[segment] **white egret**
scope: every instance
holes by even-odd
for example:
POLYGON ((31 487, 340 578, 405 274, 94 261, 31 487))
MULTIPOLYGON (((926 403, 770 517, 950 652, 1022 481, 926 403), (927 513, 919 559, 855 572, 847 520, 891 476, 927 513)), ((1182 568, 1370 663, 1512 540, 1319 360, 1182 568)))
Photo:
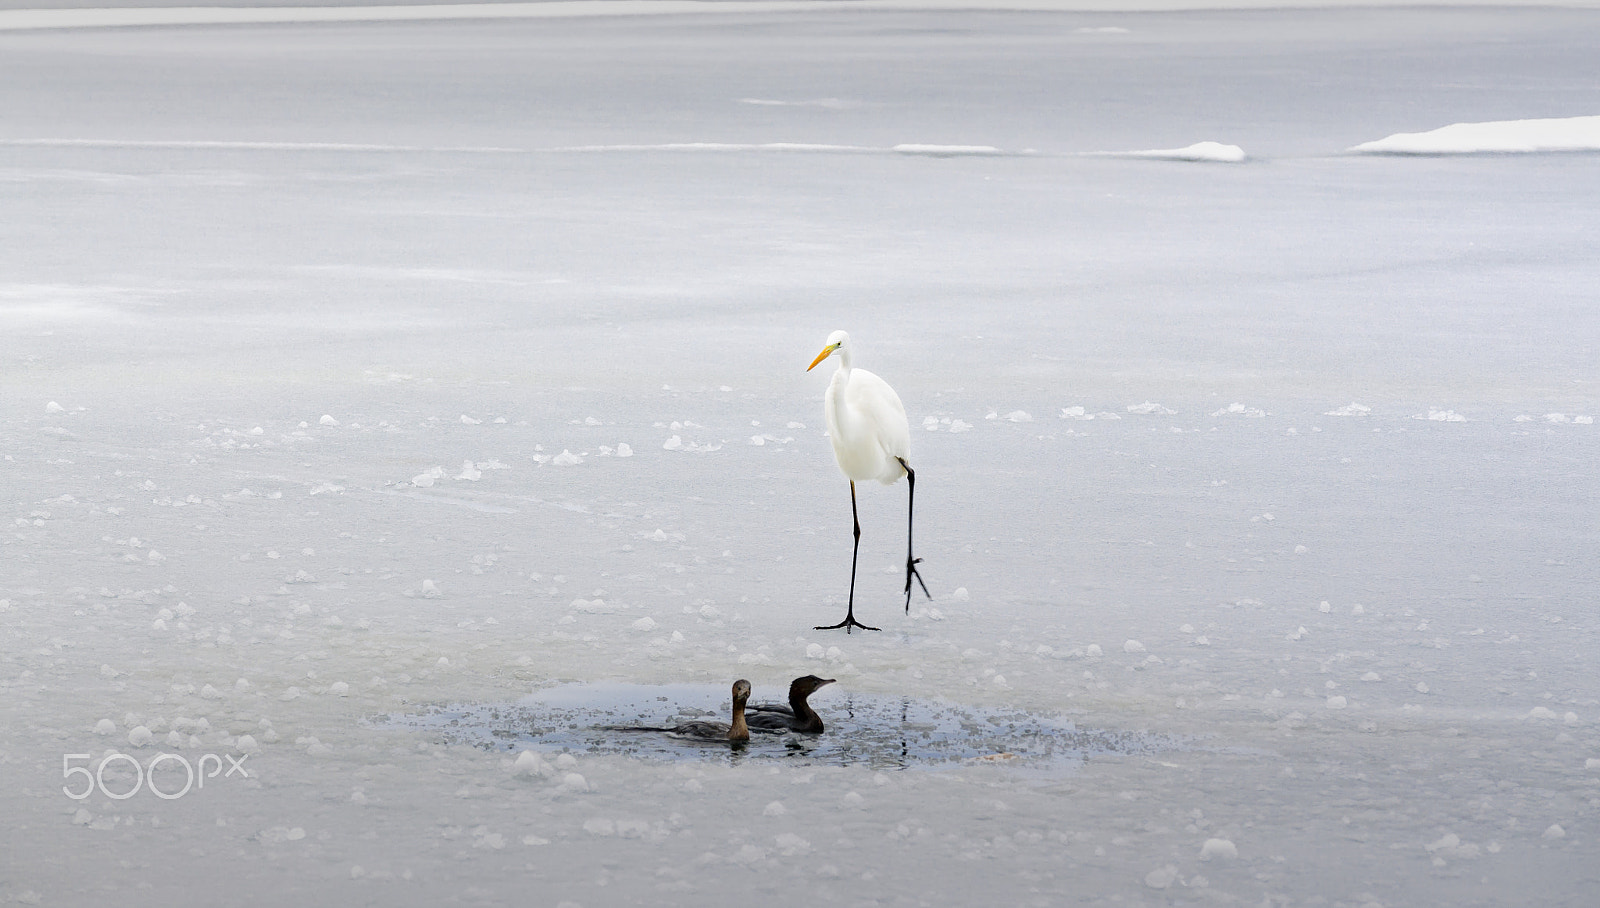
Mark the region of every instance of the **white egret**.
POLYGON ((913 557, 911 545, 915 474, 908 462, 910 433, 904 406, 895 391, 882 379, 868 370, 852 368, 851 346, 847 332, 837 330, 830 335, 826 345, 808 368, 808 372, 832 355, 840 362, 825 394, 825 420, 838 466, 850 481, 854 539, 849 603, 844 621, 815 629, 855 628, 879 630, 856 621, 853 615, 853 600, 860 534, 855 487, 856 481, 876 480, 892 486, 903 475, 908 479, 908 549, 905 586, 907 614, 914 578, 931 600, 931 596, 916 567, 921 559, 913 557))

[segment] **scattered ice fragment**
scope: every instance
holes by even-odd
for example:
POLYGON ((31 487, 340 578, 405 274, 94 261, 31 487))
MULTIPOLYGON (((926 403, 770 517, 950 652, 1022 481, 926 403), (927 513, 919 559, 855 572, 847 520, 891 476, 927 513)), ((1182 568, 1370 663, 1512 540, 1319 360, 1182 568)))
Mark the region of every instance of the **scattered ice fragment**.
POLYGON ((683 447, 683 443, 681 437, 677 435, 673 435, 663 443, 664 450, 678 450, 683 447))
POLYGON ((1347 699, 1343 696, 1336 695, 1327 697, 1326 704, 1326 708, 1336 710, 1344 709, 1348 706, 1347 699))
POLYGON ((575 772, 571 772, 564 775, 561 784, 563 788, 570 791, 579 792, 588 791, 590 787, 584 776, 575 772))
POLYGON ((153 734, 149 728, 143 725, 137 725, 128 733, 128 743, 135 747, 143 747, 149 745, 153 739, 153 734))
POLYGON ((236 741, 234 746, 239 752, 247 754, 254 753, 261 749, 256 739, 252 735, 246 734, 239 737, 236 741))
POLYGON ((1556 714, 1551 710, 1546 707, 1540 706, 1531 709, 1526 718, 1532 719, 1551 720, 1556 719, 1556 714))
POLYGON ((1361 676, 1360 680, 1364 682, 1377 682, 1382 680, 1379 674, 1373 671, 1368 671, 1361 676))
POLYGON ((340 424, 335 418, 328 414, 324 414, 319 421, 322 426, 339 426, 340 424))
MULTIPOLYGON (((1594 758, 1587 758, 1585 762, 1585 769, 1589 771, 1600 771, 1600 759, 1594 758)), ((101 720, 103 722, 109 720, 101 720)))
POLYGON ((1198 646, 1209 646, 1210 644, 1208 637, 1204 635, 1202 635, 1195 638, 1194 644, 1198 646))
POLYGON ((461 423, 467 425, 477 425, 481 424, 481 420, 473 418, 463 413, 459 418, 461 423))
POLYGON ((520 776, 541 776, 549 774, 549 770, 540 755, 532 751, 524 750, 517 757, 513 765, 513 773, 520 776))
POLYGON ((634 453, 631 447, 625 443, 619 443, 616 448, 615 456, 620 458, 631 457, 634 453))
POLYGON ((959 587, 951 593, 952 600, 959 601, 967 601, 970 597, 968 590, 964 587, 959 587))
POLYGON ((582 464, 583 462, 581 455, 574 455, 568 449, 563 449, 561 454, 555 456, 551 462, 556 465, 561 466, 566 466, 582 464))
POLYGON ((1200 854, 1200 860, 1205 861, 1216 859, 1232 859, 1237 858, 1238 854, 1235 844, 1230 840, 1218 838, 1209 838, 1203 843, 1200 854))
POLYGON ((1320 612, 1326 614, 1331 612, 1331 604, 1325 600, 1320 602, 1319 607, 1318 606, 1320 612))
POLYGON ((1102 656, 1103 652, 1101 647, 1097 644, 1090 644, 1086 647, 1085 652, 1086 656, 1093 658, 1098 658, 1102 656))
POLYGON ((1134 639, 1127 639, 1123 645, 1124 652, 1130 654, 1146 652, 1146 646, 1139 641, 1134 639))
POLYGON ((1466 417, 1452 410, 1439 410, 1431 408, 1426 415, 1420 414, 1413 416, 1412 418, 1421 420, 1451 422, 1463 422, 1467 421, 1466 417))
POLYGON ((1419 682, 1415 687, 1417 692, 1425 694, 1429 693, 1430 689, 1428 685, 1424 682, 1419 682))
POLYGON ((97 722, 94 728, 94 732, 99 735, 105 735, 112 734, 117 730, 114 722, 106 717, 97 722))
POLYGON ((481 470, 475 468, 471 460, 463 462, 461 473, 454 478, 459 481, 478 481, 482 476, 481 470))
POLYGON ((1241 403, 1236 402, 1213 413, 1213 417, 1228 415, 1241 415, 1247 418, 1262 418, 1269 414, 1259 408, 1247 407, 1241 403))
POLYGON ((1340 417, 1357 417, 1366 416, 1371 413, 1371 408, 1357 403, 1353 402, 1350 404, 1325 413, 1322 415, 1340 417))
POLYGON ((1558 824, 1551 824, 1542 834, 1542 839, 1552 840, 1564 838, 1566 834, 1564 828, 1558 824))
POLYGON ((763 810, 763 815, 769 817, 777 817, 785 815, 787 811, 783 804, 779 801, 774 800, 768 803, 763 810))
POLYGON ((749 444, 755 446, 765 446, 765 437, 758 435, 750 437, 749 444))
POLYGON ((1177 880, 1178 874, 1177 868, 1171 864, 1145 874, 1144 882, 1147 887, 1160 890, 1168 889, 1177 880))
POLYGON ((349 686, 347 682, 339 681, 330 685, 329 691, 337 696, 344 697, 348 696, 349 692, 349 686))
POLYGON ((1459 836, 1453 833, 1449 833, 1437 840, 1424 846, 1429 853, 1443 852, 1447 854, 1455 852, 1461 844, 1459 836))
POLYGON ((45 408, 47 413, 59 413, 64 412, 65 408, 55 401, 49 401, 45 408))
POLYGON ((647 616, 632 622, 632 626, 635 630, 644 631, 649 631, 654 629, 657 625, 655 621, 647 616))
POLYGON ((1168 408, 1156 403, 1148 401, 1141 404, 1126 406, 1127 412, 1138 415, 1175 415, 1177 411, 1168 408))

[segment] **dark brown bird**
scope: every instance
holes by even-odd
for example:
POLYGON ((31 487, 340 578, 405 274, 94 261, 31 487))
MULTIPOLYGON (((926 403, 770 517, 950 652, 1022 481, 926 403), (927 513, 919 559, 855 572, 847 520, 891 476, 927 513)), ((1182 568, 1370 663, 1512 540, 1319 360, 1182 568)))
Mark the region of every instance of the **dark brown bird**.
POLYGON ((607 730, 662 732, 680 737, 702 740, 741 743, 748 742, 751 734, 746 719, 746 705, 751 692, 751 685, 748 680, 740 679, 733 683, 732 690, 733 699, 731 723, 699 720, 685 722, 672 726, 653 727, 637 726, 606 726, 607 730))
POLYGON ((787 706, 778 704, 760 704, 750 707, 745 719, 751 729, 766 732, 796 732, 810 734, 821 734, 825 729, 822 719, 808 703, 808 696, 825 685, 835 683, 836 679, 822 679, 812 674, 794 679, 790 686, 787 706))

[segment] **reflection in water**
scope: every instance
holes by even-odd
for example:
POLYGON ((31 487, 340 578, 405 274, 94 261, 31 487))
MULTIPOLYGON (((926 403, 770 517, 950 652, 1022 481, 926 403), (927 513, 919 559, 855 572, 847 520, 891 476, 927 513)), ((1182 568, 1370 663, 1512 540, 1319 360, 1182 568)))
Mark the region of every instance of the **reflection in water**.
POLYGON ((680 685, 656 686, 607 684, 566 684, 541 691, 512 704, 450 704, 419 713, 394 713, 374 721, 432 732, 444 743, 472 745, 486 750, 607 753, 662 760, 791 760, 824 765, 864 765, 884 769, 933 769, 965 762, 1000 763, 1045 770, 1070 769, 1099 754, 1143 754, 1180 749, 1185 742, 1159 734, 1081 729, 1072 721, 1014 710, 978 708, 944 701, 853 695, 826 697, 815 705, 829 725, 822 735, 754 734, 747 747, 730 747, 728 743, 686 740, 665 734, 616 731, 602 726, 633 724, 665 724, 728 713, 726 695, 708 686, 680 685))

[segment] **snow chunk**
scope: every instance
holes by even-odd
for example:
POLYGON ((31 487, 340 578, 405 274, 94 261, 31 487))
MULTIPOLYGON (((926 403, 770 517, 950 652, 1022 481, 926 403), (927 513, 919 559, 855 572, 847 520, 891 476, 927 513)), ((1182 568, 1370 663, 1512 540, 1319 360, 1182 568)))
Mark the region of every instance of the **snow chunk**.
POLYGON ((143 725, 137 725, 128 733, 128 743, 135 747, 141 747, 148 746, 153 741, 153 734, 149 728, 143 725))
POLYGON ((1247 407, 1240 403, 1236 402, 1213 413, 1213 417, 1228 415, 1241 415, 1247 418, 1262 418, 1269 414, 1259 408, 1247 407))
POLYGON ((787 811, 783 804, 779 801, 775 800, 767 804, 763 810, 763 815, 769 817, 779 817, 785 815, 787 811))
POLYGON ((1127 412, 1138 415, 1158 415, 1162 416, 1175 415, 1177 411, 1149 401, 1140 404, 1126 406, 1127 412))
POLYGON ((1327 416, 1346 417, 1362 417, 1370 414, 1372 408, 1353 402, 1352 403, 1327 412, 1323 414, 1327 416))
POLYGON ((1431 408, 1426 415, 1420 414, 1414 415, 1412 418, 1421 420, 1451 422, 1463 422, 1467 421, 1466 417, 1452 410, 1439 410, 1431 408))
POLYGON ((574 455, 568 449, 563 449, 562 453, 554 457, 551 462, 558 466, 568 466, 582 464, 583 460, 581 455, 574 455))
POLYGON ((1154 889, 1163 890, 1171 887, 1178 877, 1178 869, 1172 865, 1168 865, 1150 872, 1143 878, 1146 886, 1154 889))
MULTIPOLYGON (((97 722, 94 728, 95 733, 102 736, 115 733, 116 729, 115 723, 106 717, 97 722)), ((1592 763, 1600 761, 1591 760, 1592 763)))
POLYGON ((1227 163, 1237 163, 1245 161, 1247 157, 1241 146, 1220 143, 1212 141, 1203 141, 1182 148, 1142 150, 1121 153, 1121 156, 1192 162, 1227 163))
POLYGON ((1600 116, 1459 123, 1420 133, 1397 133, 1381 139, 1353 146, 1349 151, 1368 154, 1431 155, 1498 153, 1520 153, 1600 150, 1600 116))
POLYGON ((473 463, 470 461, 463 461, 461 473, 454 478, 459 481, 478 481, 482 476, 481 470, 475 468, 473 463))
POLYGON ((513 774, 520 776, 549 776, 554 772, 545 762, 540 755, 532 751, 524 750, 517 757, 513 765, 513 774))
POLYGON ((615 450, 615 456, 620 458, 631 457, 634 453, 631 447, 625 443, 619 443, 615 450))
POLYGON ((1566 834, 1564 828, 1558 824, 1551 824, 1542 834, 1542 838, 1549 840, 1554 840, 1564 838, 1566 834))
POLYGON ((65 411, 65 408, 55 401, 49 401, 45 408, 47 413, 61 413, 65 411))
POLYGON ((319 420, 320 425, 334 427, 341 425, 335 418, 325 413, 319 420))
POLYGON ((1347 699, 1343 696, 1336 695, 1327 697, 1326 705, 1327 709, 1340 710, 1344 709, 1348 707, 1347 699))
POLYGON ((242 753, 249 754, 257 752, 261 749, 257 741, 252 735, 247 734, 239 737, 235 743, 235 748, 242 753))
POLYGON ((1234 843, 1227 839, 1215 838, 1210 838, 1203 843, 1200 854, 1200 860, 1205 861, 1216 859, 1235 859, 1238 855, 1237 849, 1234 843))
POLYGON ((1146 652, 1146 647, 1141 641, 1130 639, 1123 644, 1123 652, 1131 654, 1146 652))

